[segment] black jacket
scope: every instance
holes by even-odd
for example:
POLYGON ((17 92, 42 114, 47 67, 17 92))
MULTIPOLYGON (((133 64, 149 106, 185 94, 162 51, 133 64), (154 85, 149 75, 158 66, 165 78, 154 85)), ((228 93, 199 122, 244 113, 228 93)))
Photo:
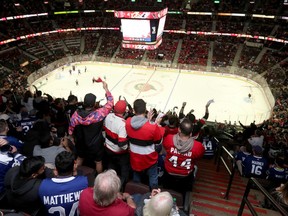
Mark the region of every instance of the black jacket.
POLYGON ((38 196, 38 190, 42 180, 41 179, 33 178, 21 178, 19 175, 19 166, 18 166, 11 168, 7 173, 5 177, 4 183, 6 191, 6 196, 8 201, 12 208, 16 209, 16 210, 25 212, 26 213, 31 214, 39 210, 42 205, 39 197, 38 196))

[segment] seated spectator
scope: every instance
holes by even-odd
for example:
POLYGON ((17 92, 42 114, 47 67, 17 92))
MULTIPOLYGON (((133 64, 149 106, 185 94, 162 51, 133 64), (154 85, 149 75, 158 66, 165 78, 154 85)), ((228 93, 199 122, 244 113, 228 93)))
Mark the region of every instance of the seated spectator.
POLYGON ((260 129, 256 130, 254 135, 251 136, 248 140, 248 141, 252 146, 253 147, 257 145, 263 148, 264 137, 261 131, 259 130, 260 129))
POLYGON ((60 138, 60 146, 61 146, 67 151, 72 153, 76 156, 77 155, 76 151, 75 146, 72 141, 68 136, 63 136, 65 137, 60 138))
POLYGON ((54 173, 56 177, 52 178, 47 178, 43 180, 40 186, 39 191, 39 196, 42 203, 45 207, 46 215, 71 215, 75 216, 78 215, 77 211, 79 200, 80 195, 83 190, 88 187, 88 182, 87 177, 81 176, 76 175, 77 164, 75 158, 75 156, 71 153, 65 151, 58 154, 55 159, 55 169, 54 173))
POLYGON ((136 206, 131 196, 127 193, 119 194, 121 183, 119 178, 114 170, 108 170, 102 173, 101 173, 96 177, 95 181, 94 188, 88 188, 83 191, 80 196, 79 205, 79 211, 81 216, 89 216, 93 215, 96 216, 109 215, 134 216, 134 213, 136 206))
POLYGON ((272 184, 275 185, 280 185, 282 183, 286 182, 285 175, 286 175, 284 167, 284 162, 283 158, 279 157, 276 157, 274 164, 267 170, 267 179, 274 183, 272 184))
MULTIPOLYGON (((288 211, 288 182, 284 183, 286 184, 282 184, 276 187, 271 190, 270 189, 270 193, 277 202, 287 211, 288 211)), ((274 209, 274 207, 271 203, 266 197, 264 200, 263 206, 266 208, 273 209, 274 209)))
POLYGON ((30 116, 28 111, 26 107, 21 107, 20 109, 20 113, 21 119, 18 121, 17 122, 18 127, 20 127, 20 130, 22 134, 22 137, 24 137, 27 133, 33 126, 33 125, 36 120, 36 118, 32 116, 30 116))
POLYGON ((246 158, 250 155, 252 154, 252 147, 250 143, 248 143, 244 146, 240 147, 240 151, 237 154, 235 158, 236 160, 236 164, 239 172, 242 177, 243 175, 243 163, 246 158))
POLYGON ((137 201, 137 206, 135 214, 137 216, 146 216, 144 215, 151 216, 164 216, 168 215, 173 216, 186 216, 186 214, 181 210, 179 210, 177 206, 173 203, 173 199, 170 193, 168 192, 161 192, 161 189, 153 189, 151 193, 147 193, 141 196, 138 202, 137 201))
POLYGON ((55 137, 51 135, 49 131, 44 131, 39 138, 39 144, 41 145, 36 145, 34 148, 33 152, 33 156, 43 156, 45 159, 45 166, 51 169, 54 169, 55 167, 55 157, 60 153, 67 150, 61 145, 54 145, 54 140, 56 139, 55 137))
POLYGON ((192 190, 193 174, 194 166, 196 161, 202 158, 205 152, 205 149, 200 142, 196 140, 192 137, 193 125, 190 120, 185 118, 180 124, 179 129, 179 133, 174 135, 169 135, 163 138, 163 147, 166 152, 166 156, 164 164, 165 169, 163 186, 166 188, 172 189, 183 193, 192 190))
POLYGON ((286 184, 281 184, 280 187, 276 188, 276 194, 278 199, 281 203, 285 204, 287 209, 288 209, 288 182, 284 183, 286 184))
POLYGON ((21 100, 21 104, 25 106, 28 112, 30 112, 34 109, 33 105, 33 101, 34 99, 32 95, 31 90, 30 92, 29 90, 25 92, 24 95, 23 99, 21 100))
POLYGON ((15 166, 19 166, 25 158, 25 157, 17 152, 17 148, 15 146, 9 145, 8 141, 0 138, 0 195, 4 193, 4 179, 6 174, 9 170, 11 168, 15 166))
POLYGON ((40 156, 34 156, 36 157, 25 158, 21 165, 11 168, 7 173, 5 177, 5 181, 4 181, 6 192, 6 196, 9 204, 9 208, 12 208, 18 211, 24 212, 28 214, 34 214, 39 211, 40 207, 42 206, 40 199, 38 195, 39 186, 40 186, 45 168, 45 159, 40 156))
POLYGON ((8 124, 5 120, 1 119, 0 120, 0 138, 7 140, 9 143, 11 145, 16 147, 18 151, 21 151, 23 147, 23 142, 12 136, 8 136, 8 133, 9 129, 8 124))
POLYGON ((263 153, 262 147, 261 147, 257 145, 253 147, 253 155, 251 155, 247 156, 245 160, 243 162, 243 172, 244 176, 250 178, 248 177, 265 178, 266 176, 266 172, 268 168, 268 163, 267 159, 262 156, 262 151, 263 153))
POLYGON ((27 132, 26 137, 23 148, 23 155, 24 155, 28 157, 33 156, 33 150, 36 145, 39 145, 39 141, 42 136, 43 132, 48 131, 46 132, 50 132, 50 127, 48 122, 44 120, 39 120, 35 121, 32 128, 27 132))

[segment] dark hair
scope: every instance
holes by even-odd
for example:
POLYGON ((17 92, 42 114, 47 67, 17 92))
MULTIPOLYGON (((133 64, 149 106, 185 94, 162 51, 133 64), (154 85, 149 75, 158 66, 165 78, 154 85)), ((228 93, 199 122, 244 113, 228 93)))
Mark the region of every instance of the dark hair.
POLYGON ((30 91, 26 91, 24 94, 24 96, 23 100, 26 104, 27 103, 29 98, 32 98, 32 93, 30 91))
POLYGON ((32 156, 34 157, 25 158, 21 164, 19 173, 20 177, 24 177, 26 178, 31 177, 31 175, 39 171, 40 168, 44 166, 45 162, 45 161, 44 157, 40 156, 32 156))
POLYGON ((208 126, 205 126, 203 129, 203 131, 206 136, 210 135, 210 130, 208 126))
POLYGON ((193 129, 193 125, 191 121, 189 119, 185 118, 181 121, 181 122, 179 127, 182 134, 187 135, 185 136, 190 136, 191 132, 192 134, 193 129))
POLYGON ((157 110, 155 109, 157 108, 153 108, 153 112, 154 114, 152 118, 154 120, 157 118, 158 114, 157 110))
POLYGON ((8 124, 4 119, 0 119, 0 133, 6 132, 5 131, 8 126, 8 124))
POLYGON ((36 96, 38 97, 42 96, 42 91, 38 90, 37 92, 36 90, 36 96))
POLYGON ((42 149, 43 148, 47 148, 51 146, 51 142, 53 139, 52 134, 51 136, 50 132, 45 131, 42 133, 41 131, 39 134, 39 143, 42 149))
POLYGON ((252 145, 251 144, 247 142, 245 146, 246 150, 246 152, 248 152, 252 154, 253 150, 252 145))
POLYGON ((48 122, 44 120, 37 120, 33 125, 33 127, 31 129, 35 131, 42 132, 46 131, 49 132, 50 132, 50 127, 48 122))
POLYGON ((60 104, 62 99, 60 98, 56 98, 54 101, 55 106, 56 105, 60 104))
POLYGON ((194 114, 190 113, 189 113, 185 116, 193 123, 194 123, 196 118, 194 114))
POLYGON ((275 162, 279 167, 283 168, 284 166, 284 158, 283 158, 279 156, 277 156, 275 160, 275 162))
POLYGON ((263 134, 261 130, 256 130, 255 133, 257 136, 261 136, 263 134))
POLYGON ((174 115, 170 115, 168 118, 169 126, 178 127, 179 125, 179 118, 178 117, 174 115))
POLYGON ((6 103, 2 103, 1 105, 0 103, 0 112, 5 112, 5 111, 7 107, 6 103))
POLYGON ((7 144, 4 145, 3 144, 0 148, 0 151, 3 152, 9 152, 13 150, 13 147, 11 145, 7 144))
POLYGON ((78 101, 78 98, 74 95, 69 95, 68 98, 67 102, 70 103, 74 101, 74 100, 77 101, 78 101))
POLYGON ((139 114, 145 114, 146 110, 146 104, 144 100, 142 99, 136 99, 133 104, 133 107, 136 115, 139 114))
POLYGON ((74 169, 74 164, 75 158, 74 154, 66 151, 63 151, 56 156, 55 161, 55 166, 58 172, 58 175, 63 176, 72 174, 74 169))

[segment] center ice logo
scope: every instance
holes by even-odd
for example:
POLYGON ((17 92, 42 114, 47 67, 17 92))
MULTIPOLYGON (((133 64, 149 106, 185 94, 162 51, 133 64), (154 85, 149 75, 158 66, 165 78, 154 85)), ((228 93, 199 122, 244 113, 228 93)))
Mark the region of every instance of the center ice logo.
POLYGON ((138 83, 140 84, 136 84, 134 87, 135 89, 139 91, 146 92, 150 90, 156 90, 156 88, 152 85, 145 83, 138 83))
POLYGON ((128 95, 135 97, 138 97, 140 93, 141 95, 142 93, 141 97, 148 97, 157 95, 163 92, 163 87, 162 83, 159 82, 154 80, 150 80, 148 84, 146 79, 139 79, 137 80, 133 80, 125 84, 124 88, 124 92, 128 95))

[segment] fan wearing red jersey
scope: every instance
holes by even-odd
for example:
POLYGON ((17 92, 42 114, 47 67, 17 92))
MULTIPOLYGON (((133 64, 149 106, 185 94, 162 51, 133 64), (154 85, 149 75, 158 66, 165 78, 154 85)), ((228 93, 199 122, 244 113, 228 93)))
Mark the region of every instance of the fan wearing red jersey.
POLYGON ((162 143, 164 148, 166 152, 166 157, 164 163, 165 170, 163 186, 166 188, 173 189, 180 192, 184 192, 192 189, 193 175, 194 166, 196 161, 202 158, 205 152, 205 148, 203 146, 200 142, 195 140, 192 136, 193 124, 190 120, 185 118, 180 124, 178 133, 174 135, 169 135, 164 138, 162 143))
POLYGON ((105 142, 104 144, 106 152, 107 160, 107 165, 109 169, 114 169, 117 173, 121 180, 121 190, 123 190, 124 184, 128 181, 129 177, 130 164, 129 157, 128 146, 128 142, 127 135, 125 127, 126 122, 123 116, 126 110, 126 100, 119 100, 114 107, 114 111, 108 114, 104 121, 105 138, 105 142))
MULTIPOLYGON (((155 144, 160 144, 162 140, 162 134, 164 134, 156 122, 156 124, 149 123, 154 113, 148 113, 148 118, 146 118, 146 104, 143 99, 138 99, 134 101, 133 107, 135 114, 131 119, 131 117, 126 120, 126 128, 127 134, 129 138, 130 150, 130 162, 133 172, 133 182, 140 182, 142 174, 148 175, 149 179, 149 185, 151 189, 158 188, 158 179, 157 166, 158 154, 155 149, 155 144)), ((162 118, 158 120, 160 122, 162 118)))

